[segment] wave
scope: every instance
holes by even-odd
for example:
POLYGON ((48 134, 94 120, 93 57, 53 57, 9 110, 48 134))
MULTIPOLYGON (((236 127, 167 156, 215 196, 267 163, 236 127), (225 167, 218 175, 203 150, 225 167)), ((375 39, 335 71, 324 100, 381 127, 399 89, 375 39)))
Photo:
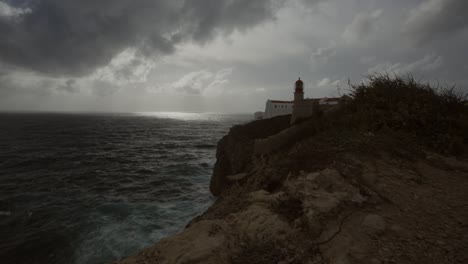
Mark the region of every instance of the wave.
POLYGON ((1 234, 0 249, 8 247, 8 252, 0 250, 0 259, 5 260, 12 256, 28 256, 22 262, 49 263, 108 263, 126 255, 130 255, 166 236, 178 232, 191 218, 205 210, 213 201, 208 189, 217 141, 238 119, 234 118, 193 115, 186 119, 162 119, 158 117, 133 115, 23 115, 20 122, 15 122, 16 118, 6 118, 0 114, 1 127, 0 134, 0 186, 0 224, 11 232, 1 234), (44 250, 37 250, 44 244, 44 250))
POLYGON ((217 146, 213 144, 198 144, 200 145, 196 145, 193 147, 200 149, 215 149, 217 146))

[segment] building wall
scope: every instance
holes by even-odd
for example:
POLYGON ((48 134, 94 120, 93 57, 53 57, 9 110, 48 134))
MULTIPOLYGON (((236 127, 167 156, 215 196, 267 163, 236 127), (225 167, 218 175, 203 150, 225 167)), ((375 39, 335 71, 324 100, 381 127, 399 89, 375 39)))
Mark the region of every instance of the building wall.
POLYGON ((322 98, 321 100, 320 98, 319 104, 322 105, 337 105, 339 103, 338 100, 334 99, 322 98))
POLYGON ((314 104, 318 104, 318 100, 316 99, 303 99, 305 100, 294 101, 293 111, 291 119, 291 124, 302 118, 305 118, 313 115, 314 109, 314 104))
POLYGON ((311 126, 306 122, 305 122, 298 125, 292 126, 276 134, 263 139, 256 139, 254 143, 254 155, 262 155, 267 154, 279 149, 288 144, 291 144, 291 142, 296 142, 299 138, 305 134, 310 134, 308 133, 303 133, 310 129, 311 126))
POLYGON ((292 114, 293 110, 293 103, 291 102, 277 102, 270 100, 269 99, 266 103, 264 118, 269 118, 277 116, 284 115, 292 114))

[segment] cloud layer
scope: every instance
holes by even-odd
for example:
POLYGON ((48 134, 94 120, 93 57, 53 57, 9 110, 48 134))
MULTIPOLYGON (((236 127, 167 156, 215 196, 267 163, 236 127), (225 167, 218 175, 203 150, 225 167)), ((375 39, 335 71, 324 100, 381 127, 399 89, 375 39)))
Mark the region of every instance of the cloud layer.
POLYGON ((291 100, 294 82, 299 75, 305 82, 306 97, 329 97, 345 91, 348 79, 353 83, 361 81, 366 75, 376 73, 403 74, 412 73, 417 79, 443 84, 455 84, 468 92, 468 52, 466 48, 468 41, 468 1, 464 0, 350 0, 79 0, 0 0, 0 110, 153 111, 195 111, 250 112, 262 110, 267 99, 291 100))
POLYGON ((408 34, 413 36, 420 43, 430 40, 432 38, 440 38, 466 29, 468 25, 468 18, 467 14, 468 8, 468 1, 462 0, 429 0, 421 2, 420 5, 413 9, 407 19, 404 31, 408 34))
POLYGON ((169 54, 175 51, 176 45, 188 41, 203 43, 207 42, 218 34, 228 34, 235 30, 243 30, 272 18, 279 3, 273 0, 150 0, 79 0, 25 0, 21 1, 0 1, 0 60, 7 64, 51 75, 63 75, 78 76, 91 73, 95 68, 108 64, 114 56, 128 48, 135 48, 142 56, 153 56, 159 54, 169 54))

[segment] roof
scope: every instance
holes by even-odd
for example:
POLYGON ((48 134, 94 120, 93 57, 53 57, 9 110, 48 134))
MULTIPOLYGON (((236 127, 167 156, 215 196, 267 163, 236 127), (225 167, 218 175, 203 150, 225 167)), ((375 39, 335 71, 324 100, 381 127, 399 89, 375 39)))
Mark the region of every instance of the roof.
POLYGON ((294 102, 292 101, 288 101, 274 100, 269 100, 273 103, 288 103, 292 104, 294 102))

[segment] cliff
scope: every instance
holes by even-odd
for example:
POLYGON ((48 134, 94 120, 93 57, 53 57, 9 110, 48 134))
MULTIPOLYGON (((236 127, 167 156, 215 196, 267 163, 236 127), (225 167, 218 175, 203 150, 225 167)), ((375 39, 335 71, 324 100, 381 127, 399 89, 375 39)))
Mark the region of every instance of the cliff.
MULTIPOLYGON (((215 195, 219 195, 230 183, 229 179, 226 176, 240 174, 251 170, 254 164, 251 158, 254 150, 254 140, 262 138, 266 138, 279 132, 287 128, 291 117, 290 114, 269 119, 261 120, 243 125, 238 125, 231 128, 229 134, 223 137, 218 143, 216 155, 217 160, 214 169, 210 184, 210 191, 215 195)), ((239 177, 243 175, 238 175, 239 177)))
POLYGON ((369 84, 355 87, 350 98, 345 98, 338 107, 291 126, 288 117, 257 121, 233 128, 218 144, 217 158, 210 189, 219 198, 204 214, 192 220, 180 234, 162 240, 155 245, 118 263, 341 263, 468 263, 468 159, 465 154, 468 132, 466 124, 468 109, 451 94, 429 93, 427 88, 410 81, 380 77, 369 84), (386 95, 384 101, 380 101, 389 86, 401 99, 386 95), (419 99, 408 98, 408 91, 419 99), (439 120, 437 124, 430 123, 433 118, 439 120))

